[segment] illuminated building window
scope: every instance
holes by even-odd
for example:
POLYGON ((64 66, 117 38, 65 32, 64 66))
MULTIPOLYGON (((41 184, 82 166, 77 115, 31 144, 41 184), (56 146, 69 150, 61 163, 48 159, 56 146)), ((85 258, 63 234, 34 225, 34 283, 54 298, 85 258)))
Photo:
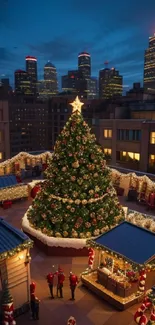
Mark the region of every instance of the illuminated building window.
POLYGON ((104 138, 112 138, 112 129, 104 129, 104 138))
POLYGON ((151 132, 150 135, 150 142, 151 144, 155 144, 155 132, 151 132))
POLYGON ((149 157, 149 165, 155 167, 155 155, 153 154, 152 153, 149 157))
POLYGON ((117 160, 122 161, 131 162, 129 161, 133 162, 137 162, 140 161, 140 155, 139 153, 135 153, 131 152, 119 151, 121 152, 116 152, 116 154, 117 160))
POLYGON ((110 148, 104 148, 103 150, 105 157, 107 160, 110 159, 111 159, 112 151, 112 149, 110 148))
POLYGON ((112 149, 108 148, 104 148, 104 154, 107 155, 105 154, 111 155, 112 151, 112 149))

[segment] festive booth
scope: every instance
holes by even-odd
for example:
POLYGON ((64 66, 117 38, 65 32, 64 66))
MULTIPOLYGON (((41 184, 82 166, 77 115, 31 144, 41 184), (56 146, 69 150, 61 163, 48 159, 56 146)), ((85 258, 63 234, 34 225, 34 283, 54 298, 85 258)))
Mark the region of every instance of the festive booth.
POLYGON ((8 201, 11 201, 23 198, 27 198, 28 196, 28 185, 24 183, 21 183, 19 178, 14 175, 8 175, 4 176, 0 176, 0 202, 2 202, 4 208, 8 208, 10 203, 13 203, 8 201))
POLYGON ((82 283, 91 290, 110 303, 114 305, 117 309, 123 310, 136 303, 144 296, 144 292, 150 289, 155 283, 155 234, 145 229, 124 221, 124 222, 93 240, 88 240, 87 243, 89 247, 89 268, 82 275, 82 283))
POLYGON ((42 166, 43 172, 46 168, 48 163, 48 160, 52 157, 52 153, 48 151, 46 151, 41 153, 36 154, 32 154, 25 152, 21 152, 12 158, 0 163, 0 176, 13 174, 23 176, 22 174, 24 171, 25 176, 31 176, 33 175, 29 175, 29 171, 33 169, 34 167, 39 165, 40 163, 42 166))
POLYGON ((2 297, 5 290, 5 284, 7 281, 8 288, 14 302, 15 314, 19 314, 24 312, 28 310, 29 306, 29 300, 30 270, 29 264, 30 262, 30 249, 32 246, 32 241, 21 231, 13 227, 1 218, 0 220, 0 315, 2 312, 1 308, 2 304, 2 297))

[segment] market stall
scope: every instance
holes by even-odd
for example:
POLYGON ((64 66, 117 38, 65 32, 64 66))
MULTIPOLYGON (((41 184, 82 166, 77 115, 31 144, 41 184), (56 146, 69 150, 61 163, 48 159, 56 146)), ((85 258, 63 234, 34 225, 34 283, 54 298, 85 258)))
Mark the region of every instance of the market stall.
POLYGON ((83 284, 103 298, 117 307, 122 310, 127 308, 137 302, 143 297, 145 291, 151 288, 155 283, 155 234, 143 228, 137 226, 125 221, 114 228, 93 240, 88 240, 87 243, 92 256, 91 261, 89 255, 89 267, 82 275, 82 280, 83 284))
POLYGON ((13 227, 4 220, 0 218, 0 315, 1 313, 2 300, 1 302, 5 284, 6 281, 8 284, 8 288, 13 298, 14 302, 15 314, 22 313, 29 308, 30 297, 29 293, 30 277, 30 269, 29 265, 30 261, 30 249, 33 242, 21 231, 13 227))

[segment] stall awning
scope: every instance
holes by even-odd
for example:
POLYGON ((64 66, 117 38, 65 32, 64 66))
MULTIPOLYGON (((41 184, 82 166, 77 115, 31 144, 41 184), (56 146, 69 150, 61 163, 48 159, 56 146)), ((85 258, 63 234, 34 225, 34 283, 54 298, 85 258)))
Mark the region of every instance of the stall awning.
POLYGON ((155 234, 145 229, 125 221, 119 225, 107 232, 92 241, 92 244, 99 245, 99 246, 119 254, 132 261, 137 264, 144 264, 155 257, 155 234))
POLYGON ((15 252, 17 252, 27 247, 32 246, 32 242, 29 238, 28 236, 18 229, 12 226, 7 222, 4 219, 0 218, 0 258, 6 257, 6 259, 9 255, 11 256, 15 254, 15 252))

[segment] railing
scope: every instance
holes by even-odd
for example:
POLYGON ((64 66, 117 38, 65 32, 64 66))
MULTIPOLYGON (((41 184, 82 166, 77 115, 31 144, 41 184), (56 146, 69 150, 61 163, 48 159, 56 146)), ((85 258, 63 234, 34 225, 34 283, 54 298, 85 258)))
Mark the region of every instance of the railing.
POLYGON ((144 172, 136 171, 137 170, 128 169, 118 166, 116 166, 108 165, 108 167, 115 169, 121 172, 122 173, 126 174, 130 173, 134 173, 138 176, 143 176, 145 175, 150 179, 155 182, 155 174, 148 173, 144 172))

